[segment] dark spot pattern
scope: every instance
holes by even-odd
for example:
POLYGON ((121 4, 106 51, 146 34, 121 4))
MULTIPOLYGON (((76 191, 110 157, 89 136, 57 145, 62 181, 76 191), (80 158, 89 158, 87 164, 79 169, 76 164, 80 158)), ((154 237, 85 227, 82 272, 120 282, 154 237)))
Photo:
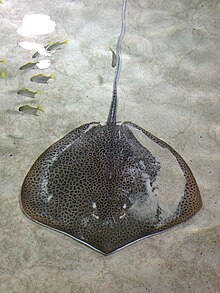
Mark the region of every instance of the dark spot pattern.
POLYGON ((153 135, 132 122, 125 122, 121 124, 103 126, 94 122, 79 127, 51 146, 39 157, 30 170, 25 179, 22 187, 21 200, 23 210, 27 216, 39 223, 66 234, 104 254, 109 254, 139 239, 158 233, 186 220, 195 214, 200 208, 202 203, 198 187, 191 171, 188 166, 179 154, 167 144, 153 135), (158 203, 153 210, 149 190, 149 186, 154 190, 154 183, 160 171, 160 163, 149 150, 138 141, 132 132, 131 128, 137 129, 162 148, 169 150, 175 158, 185 177, 185 189, 176 209, 173 214, 165 218, 161 216, 163 212, 158 203))

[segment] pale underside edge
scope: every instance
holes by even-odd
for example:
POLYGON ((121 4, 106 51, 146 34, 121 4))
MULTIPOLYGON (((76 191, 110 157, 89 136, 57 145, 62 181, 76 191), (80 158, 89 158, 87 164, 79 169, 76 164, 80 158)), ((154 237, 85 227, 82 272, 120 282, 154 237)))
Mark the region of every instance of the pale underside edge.
POLYGON ((58 233, 64 234, 64 235, 69 237, 84 245, 101 254, 105 256, 109 256, 131 245, 137 242, 150 237, 153 236, 155 236, 164 232, 172 229, 183 224, 195 215, 198 212, 196 212, 190 216, 192 217, 186 219, 183 221, 177 224, 174 225, 176 226, 169 227, 160 231, 153 233, 149 235, 144 236, 134 240, 120 247, 109 253, 105 253, 102 251, 93 246, 88 243, 69 234, 63 231, 52 227, 42 223, 34 219, 27 214, 23 208, 22 204, 21 203, 21 195, 20 197, 20 201, 19 203, 22 211, 25 216, 33 222, 34 222, 40 225, 58 233))

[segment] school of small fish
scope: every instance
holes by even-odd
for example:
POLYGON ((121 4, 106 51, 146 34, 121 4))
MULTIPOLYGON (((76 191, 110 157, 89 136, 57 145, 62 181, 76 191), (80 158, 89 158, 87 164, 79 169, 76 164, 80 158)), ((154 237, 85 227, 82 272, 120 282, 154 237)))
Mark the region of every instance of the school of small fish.
MULTIPOLYGON (((50 60, 42 60, 34 62, 29 62, 23 65, 18 68, 22 71, 25 71, 35 69, 44 69, 49 67, 50 65, 50 60)), ((48 76, 41 73, 33 76, 30 79, 30 81, 39 84, 48 84, 49 79, 55 79, 55 75, 51 74, 48 76)), ((19 111, 28 114, 38 116, 38 111, 44 111, 41 105, 39 105, 35 107, 28 105, 24 105, 18 108, 19 111)), ((26 88, 22 88, 17 91, 17 94, 26 97, 31 98, 35 98, 36 96, 37 95, 42 93, 38 90, 31 90, 26 88)), ((68 40, 63 41, 65 42, 57 42, 50 44, 50 43, 43 47, 45 48, 47 52, 53 53, 57 50, 60 50, 64 44, 68 44, 68 40)), ((41 53, 37 52, 32 56, 32 58, 36 58, 41 55, 39 54, 41 53)), ((4 78, 6 77, 6 73, 0 71, 0 76, 4 78)), ((5 64, 5 60, 0 60, 0 62, 5 64)))
MULTIPOLYGON (((19 67, 19 70, 24 71, 35 69, 44 69, 49 67, 50 65, 50 60, 41 60, 39 61, 33 62, 29 62, 19 67), (43 66, 41 68, 41 64, 42 62, 43 66)), ((30 81, 39 84, 48 84, 49 79, 55 79, 55 75, 51 74, 48 76, 41 73, 33 76, 30 79, 30 81)), ((43 47, 47 50, 45 51, 51 54, 61 49, 63 45, 68 44, 68 40, 66 40, 62 42, 49 43, 43 47)), ((39 111, 43 111, 42 105, 38 105, 38 107, 33 107, 28 105, 24 105, 19 108, 19 111, 24 112, 24 113, 33 115, 38 116, 37 113, 39 111)), ((38 90, 31 90, 26 88, 22 88, 17 91, 17 94, 26 97, 31 98, 35 98, 36 96, 37 95, 42 93, 38 90)), ((116 54, 113 49, 109 48, 112 54, 112 60, 111 65, 114 69, 117 63, 117 58, 116 54)), ((0 77, 4 78, 8 77, 5 71, 0 71, 0 77)), ((36 58, 41 55, 38 51, 33 54, 32 58, 36 58)), ((5 64, 6 64, 6 60, 0 60, 0 63, 5 64)))

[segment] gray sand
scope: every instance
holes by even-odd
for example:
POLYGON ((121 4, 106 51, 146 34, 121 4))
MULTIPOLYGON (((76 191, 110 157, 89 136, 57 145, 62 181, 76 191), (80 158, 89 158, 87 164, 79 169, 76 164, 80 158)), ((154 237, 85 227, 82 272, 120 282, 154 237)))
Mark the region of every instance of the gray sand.
POLYGON ((0 80, 1 87, 0 100, 0 154, 1 158, 0 171, 1 188, 0 197, 1 222, 0 249, 0 292, 62 292, 109 293, 180 292, 209 293, 220 292, 220 222, 219 218, 220 208, 219 200, 220 156, 219 146, 220 142, 220 84, 219 79, 220 53, 220 2, 216 0, 198 1, 173 0, 161 1, 145 0, 128 1, 126 35, 122 45, 123 53, 123 65, 120 79, 118 121, 131 120, 164 140, 176 149, 185 159, 191 168, 197 180, 203 199, 203 207, 197 215, 187 222, 161 234, 138 242, 108 257, 102 256, 72 239, 33 223, 22 214, 19 204, 20 189, 25 175, 33 163, 42 152, 54 142, 76 127, 87 122, 106 120, 111 98, 114 70, 111 66, 111 55, 110 47, 114 50, 120 29, 120 15, 121 1, 98 0, 72 1, 45 0, 41 1, 5 0, 5 4, 0 4, 0 13, 1 21, 0 40, 1 46, 0 59, 6 59, 7 65, 0 64, 0 71, 6 68, 8 77, 0 80), (68 39, 70 43, 51 56, 51 67, 45 70, 19 71, 19 67, 30 61, 34 52, 25 50, 17 44, 22 41, 28 41, 42 43, 63 41, 68 39), (25 14, 42 13, 50 16, 56 23, 56 31, 50 35, 34 37, 22 37, 16 33, 25 14), (54 73, 57 80, 51 80, 48 85, 30 83, 30 77, 42 72, 47 75, 54 73), (45 111, 36 116, 19 112, 17 108, 26 104, 34 106, 42 105, 45 111), (22 87, 41 91, 43 95, 37 95, 35 99, 20 96, 15 93, 22 87))

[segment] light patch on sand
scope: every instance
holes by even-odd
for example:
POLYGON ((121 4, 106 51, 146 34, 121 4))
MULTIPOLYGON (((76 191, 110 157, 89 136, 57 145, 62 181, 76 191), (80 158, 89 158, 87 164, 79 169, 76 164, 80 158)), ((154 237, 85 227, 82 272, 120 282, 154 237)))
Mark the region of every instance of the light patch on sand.
POLYGON ((19 45, 23 48, 27 50, 36 51, 41 55, 46 56, 51 56, 51 54, 47 52, 43 45, 41 44, 36 43, 32 42, 20 42, 19 45))
POLYGON ((50 16, 42 14, 30 14, 32 15, 28 15, 24 16, 23 20, 22 25, 17 31, 18 34, 24 36, 32 36, 43 35, 51 33, 55 30, 56 23, 50 19, 50 16))

